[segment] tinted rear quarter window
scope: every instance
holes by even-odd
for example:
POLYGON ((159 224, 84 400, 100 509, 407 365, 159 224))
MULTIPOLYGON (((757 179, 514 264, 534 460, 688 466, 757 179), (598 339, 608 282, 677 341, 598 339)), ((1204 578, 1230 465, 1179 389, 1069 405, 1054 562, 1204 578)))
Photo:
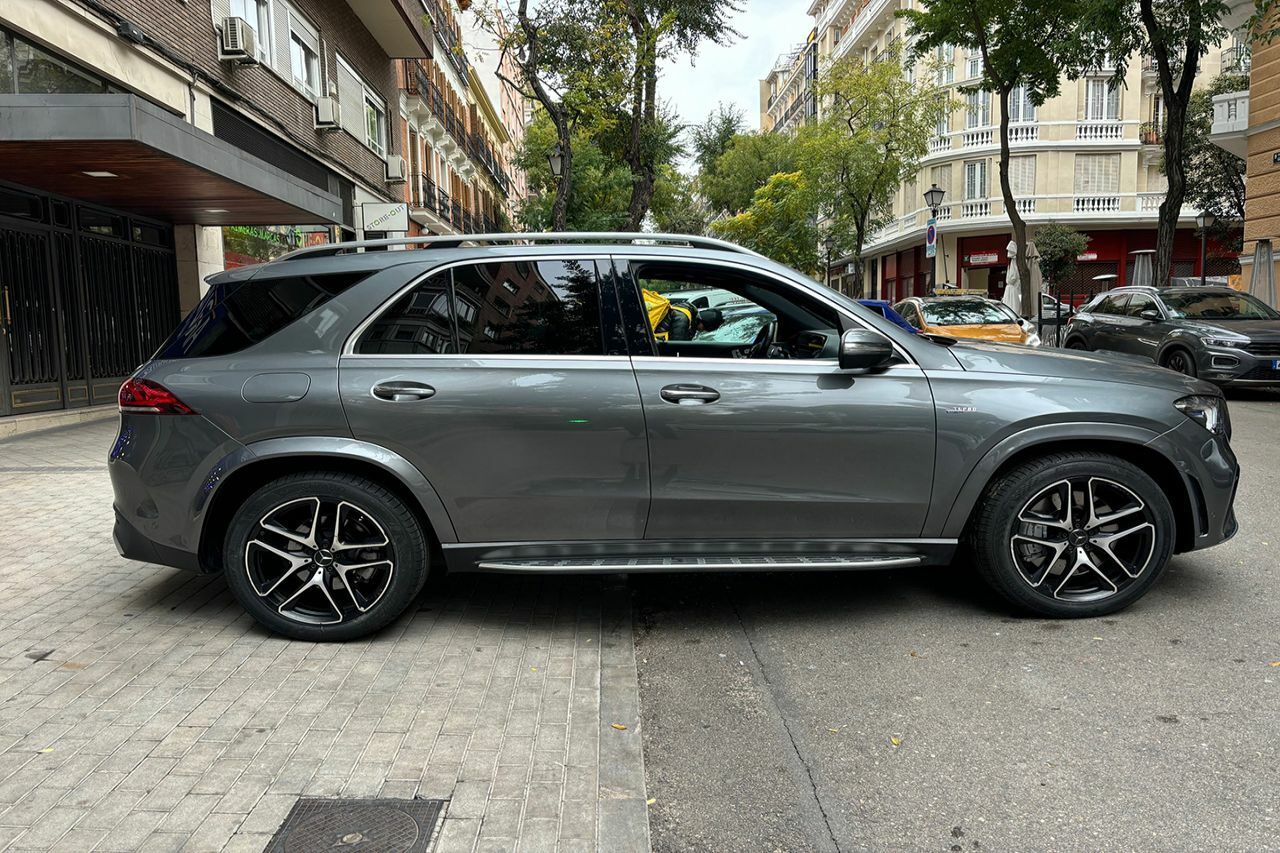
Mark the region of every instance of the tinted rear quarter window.
POLYGON ((175 333, 161 348, 156 357, 170 359, 220 356, 238 352, 263 341, 315 310, 368 276, 370 272, 361 271, 308 276, 281 277, 222 283, 213 286, 196 308, 183 321, 175 333))

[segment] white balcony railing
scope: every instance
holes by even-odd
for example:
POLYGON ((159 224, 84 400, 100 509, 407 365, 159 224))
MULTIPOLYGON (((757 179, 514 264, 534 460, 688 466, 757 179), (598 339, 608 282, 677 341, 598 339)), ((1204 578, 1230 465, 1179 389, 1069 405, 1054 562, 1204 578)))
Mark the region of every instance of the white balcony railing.
POLYGON ((951 148, 951 142, 949 137, 940 136, 929 139, 928 150, 929 154, 936 154, 951 148))
POLYGON ((967 218, 982 217, 989 216, 991 212, 991 205, 990 201, 983 200, 965 201, 962 210, 962 217, 967 218))
POLYGON ((1137 194, 1138 204, 1138 210, 1141 212, 1154 212, 1158 211, 1165 198, 1165 192, 1146 192, 1137 194))
POLYGON ((943 207, 939 208, 937 218, 938 221, 947 221, 953 218, 951 205, 944 205, 943 207))
POLYGON ((1074 213, 1105 213, 1118 212, 1120 208, 1120 198, 1117 194, 1107 196, 1074 196, 1074 213))
POLYGON ((965 131, 962 138, 962 146, 967 148, 971 147, 991 145, 993 141, 993 130, 990 128, 979 128, 965 131))
POLYGON ((1213 120, 1211 133, 1216 134, 1240 133, 1246 131, 1248 127, 1249 105, 1249 91, 1240 91, 1213 96, 1213 120))
POLYGON ((1076 139, 1086 141, 1109 141, 1123 139, 1123 124, 1118 120, 1108 120, 1106 121, 1087 121, 1077 122, 1076 139))
POLYGON ((1034 124, 1011 124, 1009 128, 1009 139, 1011 144, 1016 144, 1037 141, 1039 136, 1039 126, 1034 124))
POLYGON ((1036 209, 1036 198, 1031 197, 1019 198, 1015 200, 1015 206, 1019 214, 1027 214, 1034 213, 1036 209))

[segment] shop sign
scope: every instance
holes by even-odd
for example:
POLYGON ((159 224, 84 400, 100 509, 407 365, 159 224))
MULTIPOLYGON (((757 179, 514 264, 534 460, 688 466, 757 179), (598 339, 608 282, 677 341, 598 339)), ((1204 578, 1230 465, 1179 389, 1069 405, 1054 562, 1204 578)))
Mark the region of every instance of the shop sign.
POLYGON ((994 251, 989 253, 973 253, 966 256, 966 263, 970 265, 994 265, 999 263, 999 254, 994 251))
POLYGON ((1098 258, 1097 252, 1087 252, 1077 255, 1076 261, 1080 262, 1096 261, 1098 258))

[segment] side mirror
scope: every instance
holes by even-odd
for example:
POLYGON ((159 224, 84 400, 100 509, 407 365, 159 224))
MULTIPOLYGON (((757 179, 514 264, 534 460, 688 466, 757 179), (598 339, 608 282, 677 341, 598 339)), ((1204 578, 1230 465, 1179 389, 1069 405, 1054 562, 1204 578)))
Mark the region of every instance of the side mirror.
POLYGON ((1150 322, 1157 322, 1162 320, 1163 318, 1160 312, 1155 309, 1146 309, 1140 312, 1139 317, 1144 320, 1150 322))
POLYGON ((724 321, 723 313, 720 309, 702 308, 697 313, 698 322, 702 330, 710 332, 718 329, 722 326, 724 321))
POLYGON ((884 366, 892 360, 895 354, 894 350, 888 339, 875 332, 864 329, 850 329, 841 336, 838 362, 841 370, 858 371, 866 371, 884 366))
POLYGON ((701 296, 694 299, 691 304, 696 308, 700 309, 709 307, 709 298, 706 296, 701 296))

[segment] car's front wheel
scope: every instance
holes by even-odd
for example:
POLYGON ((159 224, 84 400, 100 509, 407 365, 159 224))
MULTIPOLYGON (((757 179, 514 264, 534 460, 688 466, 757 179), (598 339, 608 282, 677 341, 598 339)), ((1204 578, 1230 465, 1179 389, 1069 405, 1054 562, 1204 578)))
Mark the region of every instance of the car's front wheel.
POLYGON ((399 497, 373 482, 347 474, 318 472, 290 475, 266 484, 241 505, 229 526, 224 549, 225 575, 232 592, 252 617, 272 631, 298 639, 314 641, 344 641, 380 630, 403 613, 421 590, 427 577, 428 548, 423 530, 414 514, 399 497))
POLYGON ((1023 610, 1050 617, 1086 617, 1103 615, 1121 610, 1143 596, 1166 567, 1175 543, 1175 519, 1168 497, 1149 475, 1125 460, 1102 453, 1072 452, 1055 454, 1022 464, 1004 474, 988 489, 970 534, 979 572, 996 591, 1023 610))

